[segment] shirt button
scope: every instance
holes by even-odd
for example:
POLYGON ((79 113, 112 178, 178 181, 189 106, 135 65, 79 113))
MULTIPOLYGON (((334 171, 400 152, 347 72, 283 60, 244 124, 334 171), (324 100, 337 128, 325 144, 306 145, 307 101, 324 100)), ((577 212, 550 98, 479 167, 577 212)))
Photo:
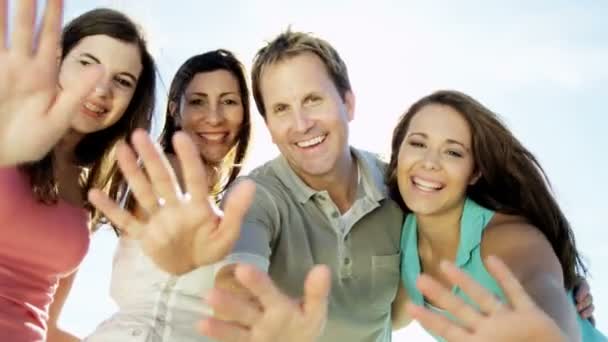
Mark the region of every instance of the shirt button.
POLYGON ((134 329, 133 329, 131 333, 132 336, 137 337, 135 336, 140 336, 142 334, 142 330, 138 328, 134 329))
POLYGON ((344 257, 344 263, 345 265, 349 265, 351 261, 350 258, 346 257, 345 259, 344 257))
POLYGON ((334 218, 338 218, 339 216, 338 212, 335 211, 330 215, 334 218))

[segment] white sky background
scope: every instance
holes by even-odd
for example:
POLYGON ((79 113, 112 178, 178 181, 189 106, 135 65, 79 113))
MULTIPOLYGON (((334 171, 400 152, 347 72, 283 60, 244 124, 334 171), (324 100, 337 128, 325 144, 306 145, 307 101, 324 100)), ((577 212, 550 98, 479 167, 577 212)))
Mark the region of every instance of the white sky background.
MULTIPOLYGON (((547 0, 531 3, 527 1, 434 1, 376 0, 372 6, 370 1, 231 1, 171 1, 67 0, 66 21, 94 7, 105 6, 124 10, 145 28, 163 80, 167 87, 179 65, 192 55, 220 47, 234 51, 248 67, 257 48, 290 25, 296 30, 312 32, 332 43, 347 63, 357 102, 356 116, 351 126, 351 142, 355 146, 388 155, 390 138, 398 117, 412 102, 436 89, 457 89, 470 94, 500 114, 515 134, 539 159, 553 184, 558 200, 574 227, 579 249, 588 260, 592 274, 591 282, 599 329, 608 333, 608 281, 602 262, 608 258, 606 244, 608 224, 601 215, 608 212, 606 176, 608 149, 605 133, 607 123, 605 103, 608 98, 608 2, 547 0)), ((102 231, 96 235, 64 310, 62 326, 83 337, 116 309, 108 295, 112 255, 117 241, 110 231, 102 231)), ((252 112, 255 129, 252 153, 246 164, 249 170, 277 154, 254 106, 252 112)), ((426 340, 418 326, 395 333, 395 340, 426 340)), ((163 114, 166 89, 161 86, 158 113, 163 114)))

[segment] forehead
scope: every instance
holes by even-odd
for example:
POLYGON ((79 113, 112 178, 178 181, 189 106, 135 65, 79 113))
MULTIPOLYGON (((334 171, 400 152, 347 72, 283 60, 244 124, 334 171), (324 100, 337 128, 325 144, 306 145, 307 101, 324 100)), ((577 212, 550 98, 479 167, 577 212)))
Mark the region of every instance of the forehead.
POLYGON ((269 98, 284 95, 295 95, 304 92, 312 91, 336 90, 325 65, 319 56, 311 52, 304 52, 297 55, 285 58, 275 63, 266 66, 263 71, 260 80, 260 88, 264 96, 269 98))
POLYGON ((237 78, 230 72, 227 70, 221 69, 209 72, 202 72, 195 74, 188 84, 185 91, 187 94, 197 92, 207 93, 212 92, 217 92, 221 93, 230 92, 239 92, 239 86, 237 78))
POLYGON ((437 137, 443 139, 450 139, 459 141, 468 144, 471 140, 471 131, 468 123, 462 114, 450 106, 437 104, 430 104, 423 107, 415 114, 410 123, 408 133, 424 133, 431 137, 437 137))
POLYGON ((109 71, 124 72, 129 72, 137 76, 140 74, 143 68, 139 49, 136 44, 124 41, 104 35, 93 35, 82 38, 69 54, 73 56, 77 56, 86 53, 91 55, 98 59, 109 71))

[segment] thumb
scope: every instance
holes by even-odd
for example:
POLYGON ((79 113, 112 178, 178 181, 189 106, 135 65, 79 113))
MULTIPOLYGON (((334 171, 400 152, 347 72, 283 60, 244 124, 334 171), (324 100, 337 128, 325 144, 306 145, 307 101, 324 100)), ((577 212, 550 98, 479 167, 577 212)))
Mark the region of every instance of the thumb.
POLYGON ((325 315, 326 312, 331 285, 331 273, 329 268, 325 265, 316 265, 308 274, 304 286, 304 291, 303 306, 304 312, 308 315, 325 315))
POLYGON ((244 180, 237 183, 226 195, 223 217, 220 229, 221 231, 228 230, 232 234, 239 234, 242 221, 252 203, 255 196, 255 189, 256 187, 254 182, 250 180, 244 180))
POLYGON ((54 103, 45 118, 45 131, 53 132, 60 137, 69 126, 72 119, 78 112, 79 107, 83 101, 92 91, 105 72, 101 65, 96 65, 90 67, 83 71, 79 78, 78 82, 70 84, 60 91, 54 103))

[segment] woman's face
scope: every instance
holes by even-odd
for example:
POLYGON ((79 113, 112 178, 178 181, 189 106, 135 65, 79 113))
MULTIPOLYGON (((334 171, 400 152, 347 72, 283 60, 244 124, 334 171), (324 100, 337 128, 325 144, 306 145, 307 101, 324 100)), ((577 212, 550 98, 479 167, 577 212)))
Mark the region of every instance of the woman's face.
POLYGON ((129 43, 104 35, 94 35, 85 37, 67 54, 61 64, 59 75, 59 84, 61 89, 65 89, 78 82, 83 71, 95 64, 102 64, 104 71, 104 75, 90 95, 84 100, 72 121, 71 127, 76 131, 85 134, 102 130, 109 127, 115 123, 123 116, 131 101, 143 68, 139 49, 137 45, 129 43))
POLYGON ((430 104, 421 108, 413 117, 402 142, 399 152, 397 171, 397 176, 400 193, 407 207, 417 214, 424 215, 437 215, 461 205, 465 198, 467 187, 478 179, 474 171, 474 160, 472 152, 472 134, 469 124, 461 114, 450 106, 435 104, 430 104))
POLYGON ((177 110, 181 128, 194 140, 204 160, 209 163, 216 164, 222 161, 236 143, 244 118, 244 109, 237 79, 232 73, 226 70, 221 69, 210 72, 204 72, 196 74, 186 88, 185 92, 181 98, 180 104, 177 110))

